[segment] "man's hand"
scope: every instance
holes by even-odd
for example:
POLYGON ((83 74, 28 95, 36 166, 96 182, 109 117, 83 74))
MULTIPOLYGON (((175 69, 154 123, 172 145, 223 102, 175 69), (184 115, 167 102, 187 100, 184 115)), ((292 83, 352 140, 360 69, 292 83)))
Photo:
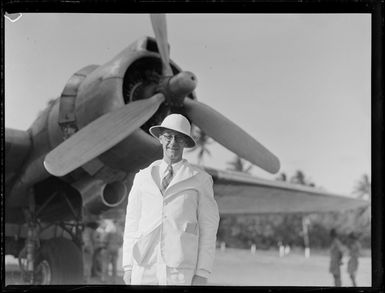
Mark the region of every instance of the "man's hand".
POLYGON ((194 275, 192 281, 192 285, 195 285, 202 286, 207 284, 207 278, 202 277, 197 275, 194 275))
POLYGON ((131 283, 131 275, 132 271, 130 269, 129 271, 125 271, 123 277, 123 279, 126 285, 130 285, 131 283))

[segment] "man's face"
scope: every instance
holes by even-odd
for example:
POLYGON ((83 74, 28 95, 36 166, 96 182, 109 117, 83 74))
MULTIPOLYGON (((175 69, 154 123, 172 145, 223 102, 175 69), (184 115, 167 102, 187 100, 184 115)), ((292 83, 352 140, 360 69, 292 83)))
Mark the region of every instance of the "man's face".
POLYGON ((186 142, 184 136, 175 131, 169 130, 165 130, 159 137, 160 143, 162 144, 164 157, 170 161, 172 164, 181 160, 183 155, 183 151, 186 145, 186 142))

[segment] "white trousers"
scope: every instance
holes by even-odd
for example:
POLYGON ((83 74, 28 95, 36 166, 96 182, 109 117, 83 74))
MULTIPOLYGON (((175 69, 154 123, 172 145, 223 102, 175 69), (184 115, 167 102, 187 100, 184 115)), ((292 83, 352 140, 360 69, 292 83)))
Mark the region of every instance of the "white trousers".
POLYGON ((131 284, 134 285, 191 285, 193 276, 195 271, 194 269, 185 269, 168 267, 165 263, 161 254, 160 247, 160 242, 158 242, 156 246, 156 256, 157 260, 155 264, 150 265, 146 266, 140 265, 134 263, 131 276, 131 284))
POLYGON ((131 278, 131 284, 134 285, 191 285, 194 272, 194 269, 185 269, 171 268, 162 263, 158 263, 150 266, 144 266, 134 265, 133 268, 131 278))

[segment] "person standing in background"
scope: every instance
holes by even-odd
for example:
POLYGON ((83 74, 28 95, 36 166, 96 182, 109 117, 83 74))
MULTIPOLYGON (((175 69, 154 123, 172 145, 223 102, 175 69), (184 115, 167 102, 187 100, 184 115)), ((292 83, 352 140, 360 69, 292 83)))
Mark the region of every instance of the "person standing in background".
POLYGON ((107 223, 105 219, 101 219, 99 227, 96 230, 94 239, 95 243, 94 262, 94 273, 99 277, 102 282, 106 282, 108 273, 108 266, 107 243, 107 223))
POLYGON ((95 249, 94 246, 94 235, 97 224, 95 223, 89 222, 85 224, 84 229, 82 233, 82 238, 83 244, 82 248, 83 252, 83 265, 84 273, 83 271, 85 283, 89 283, 91 277, 93 262, 93 257, 95 249))
POLYGON ((357 286, 356 281, 356 275, 358 268, 359 261, 358 260, 360 253, 361 247, 356 234, 352 232, 352 233, 349 234, 348 238, 349 258, 347 266, 347 271, 350 277, 353 286, 355 287, 357 286))
POLYGON ((107 264, 107 268, 111 263, 112 269, 112 278, 114 284, 116 282, 117 272, 117 262, 119 254, 119 250, 123 243, 123 232, 120 228, 116 223, 116 221, 113 221, 112 225, 107 231, 106 241, 107 243, 106 247, 107 249, 107 257, 108 261, 107 264))
POLYGON ((334 283, 336 287, 341 287, 342 284, 341 279, 341 270, 340 268, 342 264, 343 253, 344 249, 342 244, 338 238, 338 237, 337 233, 335 229, 331 229, 330 234, 331 241, 330 252, 330 259, 329 272, 333 275, 334 283))

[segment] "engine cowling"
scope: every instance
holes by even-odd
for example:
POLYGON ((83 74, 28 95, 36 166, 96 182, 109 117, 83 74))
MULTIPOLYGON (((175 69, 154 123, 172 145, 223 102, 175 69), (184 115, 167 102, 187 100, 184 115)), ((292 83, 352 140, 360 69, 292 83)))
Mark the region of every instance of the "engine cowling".
POLYGON ((119 181, 116 181, 111 183, 103 185, 99 192, 94 194, 90 194, 86 196, 86 200, 84 203, 84 208, 88 210, 91 214, 97 214, 103 211, 105 211, 111 208, 119 206, 124 200, 127 196, 128 192, 127 188, 125 184, 119 181))
POLYGON ((127 185, 126 181, 117 181, 106 183, 100 180, 96 180, 89 178, 78 182, 73 185, 80 193, 82 197, 83 202, 83 206, 87 211, 92 214, 98 214, 111 208, 119 206, 126 198, 130 189, 127 185))

